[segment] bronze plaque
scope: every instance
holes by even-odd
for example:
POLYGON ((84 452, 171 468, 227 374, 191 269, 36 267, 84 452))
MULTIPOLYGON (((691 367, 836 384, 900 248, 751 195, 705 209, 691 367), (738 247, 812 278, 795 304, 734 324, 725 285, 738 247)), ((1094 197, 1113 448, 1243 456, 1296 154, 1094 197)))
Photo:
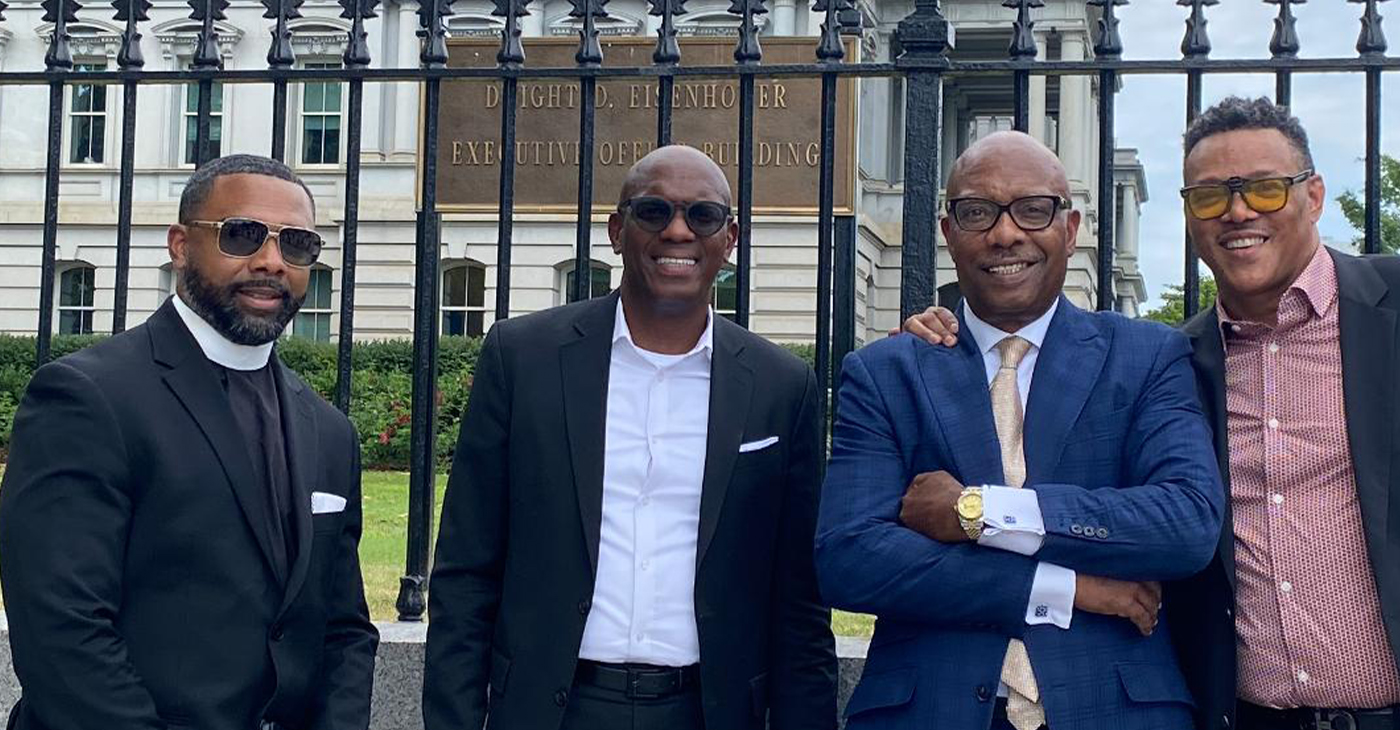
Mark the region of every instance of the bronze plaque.
MULTIPOLYGON (((821 78, 758 78, 755 83, 753 208, 755 213, 816 215, 820 165, 821 78)), ((515 184, 516 212, 573 212, 577 209, 580 85, 576 79, 521 79, 518 84, 515 184)), ((439 212, 495 212, 498 208, 502 84, 497 78, 443 81, 439 122, 438 207, 439 212)), ((602 78, 597 82, 594 163, 594 212, 614 210, 626 170, 656 146, 658 81, 653 78, 602 78)), ((737 196, 739 99, 738 78, 696 79, 677 77, 673 99, 672 141, 700 149, 724 169, 737 196)), ((837 214, 853 213, 855 114, 853 77, 842 77, 837 84, 834 201, 837 214)), ((604 67, 650 66, 655 41, 644 37, 603 38, 604 67)), ((524 38, 528 68, 574 66, 575 38, 524 38)), ((681 38, 682 64, 730 66, 736 38, 681 38)), ((764 63, 814 63, 817 38, 763 37, 764 63)), ((451 65, 462 67, 494 66, 498 40, 454 39, 449 41, 451 65)), ((847 59, 853 59, 857 48, 853 39, 846 38, 847 59)))

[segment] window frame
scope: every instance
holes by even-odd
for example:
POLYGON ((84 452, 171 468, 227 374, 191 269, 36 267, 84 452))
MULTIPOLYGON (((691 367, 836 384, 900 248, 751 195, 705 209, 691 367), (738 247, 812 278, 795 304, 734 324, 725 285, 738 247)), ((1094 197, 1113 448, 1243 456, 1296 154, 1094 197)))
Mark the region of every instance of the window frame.
POLYGON ((55 313, 54 322, 54 334, 65 335, 69 334, 86 335, 95 333, 96 296, 97 286, 96 267, 84 261, 72 261, 60 266, 55 273, 56 296, 54 298, 55 313), (84 304, 64 304, 65 291, 64 279, 75 272, 86 272, 90 278, 88 293, 91 302, 84 304), (85 329, 80 323, 78 332, 65 331, 62 322, 64 313, 79 313, 79 323, 86 321, 85 329))
MULTIPOLYGON (((176 110, 176 168, 193 169, 196 163, 187 153, 192 153, 197 156, 197 151, 190 145, 197 139, 198 105, 197 91, 199 87, 198 82, 188 82, 178 85, 180 89, 178 103, 176 110), (193 98, 195 106, 191 110, 190 103, 193 98), (191 121, 195 126, 191 127, 191 121)), ((217 80, 213 82, 212 91, 210 122, 211 126, 212 157, 221 157, 224 153, 225 142, 228 138, 227 118, 223 108, 228 104, 227 91, 223 83, 217 80), (216 123, 218 131, 216 138, 215 133, 216 123)), ((190 58, 181 58, 180 66, 186 70, 191 70, 190 58)))
POLYGON ((716 316, 720 316, 736 322, 737 314, 737 295, 738 291, 737 266, 730 263, 725 263, 717 275, 711 291, 710 304, 716 316), (735 296, 735 309, 722 309, 719 305, 720 278, 726 273, 732 273, 735 296))
MULTIPOLYGON (((614 267, 606 262, 596 259, 589 259, 590 279, 590 299, 600 298, 609 294, 616 288, 612 282, 612 274, 614 267), (608 290, 600 294, 595 292, 597 282, 592 278, 594 274, 599 274, 607 272, 608 280, 608 290)), ((570 294, 569 277, 574 271, 575 259, 569 259, 556 265, 556 280, 555 284, 556 304, 566 304, 570 302, 570 294)))
MULTIPOLYGON (((288 131, 293 138, 290 142, 294 153, 295 167, 305 169, 340 169, 345 165, 346 143, 347 84, 342 81, 315 81, 295 84, 295 97, 293 101, 296 117, 296 126, 288 131), (335 145, 336 160, 332 162, 305 162, 305 155, 307 150, 306 121, 310 115, 324 119, 334 117, 337 121, 337 139, 335 145), (338 105, 333 113, 323 111, 308 114, 305 109, 307 88, 311 83, 327 87, 337 87, 338 105)), ((305 69, 331 68, 342 69, 344 63, 338 58, 323 56, 299 61, 299 67, 305 69)), ((326 148, 323 138, 322 149, 323 155, 326 148)))
MULTIPOLYGON (((113 102, 120 87, 115 85, 70 83, 64 85, 64 104, 62 141, 63 149, 63 167, 75 169, 103 169, 111 166, 114 150, 114 123, 113 102), (74 136, 79 118, 101 119, 102 133, 96 136, 89 135, 90 140, 95 138, 100 139, 103 159, 91 161, 75 161, 72 157, 74 136), (101 92, 103 102, 101 111, 75 112, 73 106, 79 86, 86 86, 101 92)), ((73 74, 102 71, 111 69, 110 58, 95 56, 75 59, 73 74)))
POLYGON ((440 300, 439 332, 441 336, 484 337, 487 328, 486 281, 487 267, 482 263, 468 258, 444 263, 440 276, 440 300), (460 304, 450 303, 448 299, 447 278, 459 271, 464 272, 464 278, 462 290, 464 301, 460 304), (481 300, 479 304, 472 304, 471 272, 478 271, 481 277, 481 300), (460 334, 448 332, 448 314, 462 314, 462 330, 460 334), (472 333, 472 315, 480 313, 480 332, 472 333))
POLYGON ((289 324, 286 335, 316 342, 332 342, 335 334, 333 327, 335 295, 334 271, 328 266, 319 263, 313 265, 308 272, 308 285, 307 294, 302 306, 289 324), (319 291, 313 291, 314 279, 324 275, 326 299, 324 307, 308 306, 314 303, 312 296, 319 291), (308 335, 300 331, 300 323, 304 316, 315 317, 315 331, 308 335), (320 324, 323 320, 325 324, 325 337, 320 337, 320 324))

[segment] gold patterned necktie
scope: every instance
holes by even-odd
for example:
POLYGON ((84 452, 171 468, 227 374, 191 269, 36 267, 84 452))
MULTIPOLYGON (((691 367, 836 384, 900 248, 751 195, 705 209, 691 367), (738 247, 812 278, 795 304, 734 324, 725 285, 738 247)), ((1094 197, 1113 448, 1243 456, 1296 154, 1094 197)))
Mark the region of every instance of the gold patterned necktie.
MULTIPOLYGON (((1030 342, 1018 336, 1008 336, 995 345, 1001 356, 1001 363, 991 383, 991 399, 996 432, 998 437, 1006 487, 1021 488, 1027 475, 1023 447, 1023 410, 1018 384, 1017 367, 1031 346, 1030 342)), ((1039 700, 1039 691, 1024 643, 1017 639, 1010 639, 1004 660, 1000 679, 1008 688, 1007 719, 1016 730, 1035 730, 1045 723, 1044 707, 1039 700)))

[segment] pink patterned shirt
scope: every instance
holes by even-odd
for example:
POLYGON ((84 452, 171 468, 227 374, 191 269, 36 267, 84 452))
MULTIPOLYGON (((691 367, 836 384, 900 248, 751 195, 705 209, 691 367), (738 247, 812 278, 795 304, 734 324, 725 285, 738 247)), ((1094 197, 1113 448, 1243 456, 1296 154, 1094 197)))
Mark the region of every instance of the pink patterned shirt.
POLYGON ((1379 707, 1400 703, 1400 677, 1383 627, 1377 591, 1364 537, 1344 410, 1336 270, 1330 255, 1322 247, 1279 302, 1277 327, 1233 320, 1216 304, 1225 345, 1230 475, 1235 542, 1238 697, 1268 707, 1379 707))

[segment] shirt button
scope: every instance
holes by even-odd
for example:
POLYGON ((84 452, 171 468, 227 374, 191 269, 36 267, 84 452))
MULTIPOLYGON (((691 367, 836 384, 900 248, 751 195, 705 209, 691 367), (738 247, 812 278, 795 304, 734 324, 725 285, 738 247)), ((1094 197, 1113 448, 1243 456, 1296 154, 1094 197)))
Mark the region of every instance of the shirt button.
POLYGON ((1277 353, 1280 349, 1278 344, 1272 342, 1268 344, 1268 349, 1270 353, 1277 353))
POLYGON ((1291 592, 1292 588, 1291 582, 1283 581, 1280 585, 1281 590, 1286 593, 1291 592))
POLYGON ((1283 504, 1284 500, 1283 495, 1275 493, 1271 497, 1272 502, 1277 505, 1283 504))
POLYGON ((649 560, 643 559, 640 564, 640 569, 644 571, 649 570, 649 560))
POLYGON ((650 505, 650 499, 649 495, 643 495, 640 500, 640 505, 644 507, 650 505))
POLYGON ((1236 333, 1240 332, 1242 328, 1241 327, 1240 325, 1236 324, 1231 324, 1231 330, 1236 333))
POLYGON ((554 694, 554 701, 557 706, 562 707, 566 706, 568 702, 568 691, 561 689, 554 694))
POLYGON ((1279 427, 1279 423, 1278 419, 1274 418, 1270 418, 1268 422, 1268 427, 1271 429, 1276 429, 1279 427))
POLYGON ((1303 670, 1299 670, 1296 676, 1299 681, 1304 683, 1309 682, 1310 676, 1307 672, 1303 670))

